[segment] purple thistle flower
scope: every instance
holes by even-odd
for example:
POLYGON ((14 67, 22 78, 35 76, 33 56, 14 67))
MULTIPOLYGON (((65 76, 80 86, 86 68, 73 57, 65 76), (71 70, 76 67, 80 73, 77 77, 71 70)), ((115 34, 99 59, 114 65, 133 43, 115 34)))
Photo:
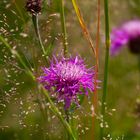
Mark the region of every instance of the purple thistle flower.
POLYGON ((83 60, 79 57, 71 58, 61 58, 61 60, 57 60, 54 56, 54 60, 51 61, 51 63, 50 67, 46 68, 45 66, 43 69, 43 75, 38 78, 39 82, 43 84, 46 89, 47 90, 53 95, 55 96, 58 101, 64 100, 65 107, 63 108, 68 109, 73 101, 75 103, 78 105, 78 94, 84 94, 88 95, 88 90, 93 91, 94 91, 94 81, 93 76, 94 78, 94 73, 93 69, 87 69, 85 65, 83 60))
POLYGON ((41 6, 42 0, 27 0, 26 4, 25 8, 26 6, 27 12, 28 10, 31 14, 35 15, 33 14, 37 14, 41 12, 41 6))
POLYGON ((111 55, 117 55, 115 54, 119 53, 123 46, 128 45, 129 48, 132 53, 136 54, 140 54, 140 20, 132 20, 134 21, 130 21, 124 24, 120 27, 112 31, 111 36, 111 47, 110 49, 111 55))

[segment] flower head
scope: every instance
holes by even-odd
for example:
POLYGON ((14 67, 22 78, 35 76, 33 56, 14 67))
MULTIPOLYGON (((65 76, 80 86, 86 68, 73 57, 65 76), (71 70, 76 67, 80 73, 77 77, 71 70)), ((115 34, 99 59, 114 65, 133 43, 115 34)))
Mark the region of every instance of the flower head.
POLYGON ((112 31, 111 36, 111 50, 110 50, 112 55, 114 55, 118 53, 122 47, 123 46, 127 44, 131 52, 135 54, 140 54, 140 20, 133 20, 135 21, 130 21, 124 24, 120 27, 112 31))
POLYGON ((94 91, 94 79, 93 81, 94 71, 91 69, 87 69, 85 65, 83 60, 79 57, 71 58, 64 58, 64 57, 60 59, 62 60, 58 60, 55 58, 54 57, 55 61, 53 60, 52 59, 50 67, 46 68, 45 66, 43 69, 43 75, 38 78, 40 83, 42 83, 46 89, 47 90, 51 93, 55 95, 56 95, 57 100, 64 100, 65 108, 66 109, 68 109, 70 106, 72 102, 78 104, 78 100, 77 95, 80 94, 84 94, 88 95, 88 90, 94 91))
POLYGON ((28 11, 32 14, 37 14, 41 12, 41 6, 42 0, 27 0, 26 4, 25 8, 26 6, 27 11, 28 11))

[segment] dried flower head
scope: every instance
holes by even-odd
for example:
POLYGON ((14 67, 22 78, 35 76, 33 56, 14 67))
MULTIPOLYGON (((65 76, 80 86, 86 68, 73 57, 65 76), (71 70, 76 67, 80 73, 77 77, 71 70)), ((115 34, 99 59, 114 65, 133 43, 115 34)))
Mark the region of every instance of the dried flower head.
POLYGON ((25 8, 26 6, 27 11, 28 11, 32 14, 37 14, 41 12, 41 6, 42 0, 27 0, 26 4, 25 8))
POLYGON ((116 54, 121 50, 122 46, 126 45, 127 44, 131 52, 135 54, 140 54, 140 20, 133 20, 135 21, 130 21, 124 24, 119 28, 116 29, 112 31, 111 36, 111 50, 110 50, 112 55, 115 55, 116 54))
POLYGON ((94 84, 93 76, 94 78, 94 73, 93 69, 87 69, 85 65, 83 60, 79 57, 71 58, 61 58, 61 60, 57 60, 54 56, 54 60, 51 61, 51 63, 50 67, 46 68, 45 66, 43 69, 43 75, 38 78, 40 83, 42 83, 46 89, 47 90, 48 90, 53 96, 54 94, 58 101, 63 100, 65 105, 65 109, 68 109, 73 101, 75 103, 78 105, 78 97, 77 99, 78 94, 84 94, 88 95, 88 90, 93 91, 94 91, 94 84))

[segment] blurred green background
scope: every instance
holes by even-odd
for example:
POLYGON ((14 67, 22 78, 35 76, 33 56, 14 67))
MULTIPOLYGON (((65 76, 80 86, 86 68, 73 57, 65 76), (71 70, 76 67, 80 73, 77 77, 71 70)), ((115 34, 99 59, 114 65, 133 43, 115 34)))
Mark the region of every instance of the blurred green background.
MULTIPOLYGON (((36 139, 45 140, 66 140, 66 131, 57 117, 47 109, 47 115, 45 119, 43 118, 38 101, 39 99, 43 103, 45 99, 44 96, 37 93, 36 85, 28 76, 20 64, 5 47, 0 41, 0 122, 0 140, 38 140, 36 139)), ((118 56, 110 57, 109 70, 109 77, 107 101, 107 108, 106 112, 107 116, 107 124, 105 130, 106 130, 107 140, 133 140, 140 140, 140 75, 137 57, 131 54, 126 47, 118 56)), ((25 5, 25 0, 4 0, 0 2, 0 35, 2 35, 14 49, 18 50, 27 65, 30 67, 36 66, 37 72, 35 75, 40 75, 40 67, 47 65, 40 50, 35 34, 30 14, 26 12, 25 5)), ((62 52, 62 36, 60 18, 59 0, 43 0, 42 14, 39 15, 39 25, 43 42, 46 48, 51 45, 50 54, 60 55, 62 52)), ((66 24, 68 35, 68 45, 70 54, 75 55, 80 55, 84 58, 89 67, 93 66, 95 63, 95 59, 90 48, 88 43, 85 38, 84 38, 72 5, 71 1, 65 0, 65 8, 66 24)), ((74 116, 74 121, 79 134, 79 140, 92 140, 92 136, 94 135, 96 140, 98 140, 100 123, 100 111, 97 112, 95 122, 96 120, 96 125, 94 131, 92 129, 91 104, 93 100, 92 92, 90 98, 85 100, 81 108, 75 111, 74 116)), ((140 0, 109 0, 110 29, 132 19, 139 19, 140 13, 140 0)), ((96 39, 97 7, 97 0, 77 0, 80 7, 87 26, 92 36, 94 43, 96 39)), ((100 19, 101 21, 100 25, 101 25, 99 53, 100 62, 99 67, 99 80, 103 81, 104 56, 105 52, 104 37, 104 17, 103 2, 101 2, 101 15, 100 19)), ((102 94, 102 81, 98 93, 98 109, 100 109, 100 101, 102 94)))

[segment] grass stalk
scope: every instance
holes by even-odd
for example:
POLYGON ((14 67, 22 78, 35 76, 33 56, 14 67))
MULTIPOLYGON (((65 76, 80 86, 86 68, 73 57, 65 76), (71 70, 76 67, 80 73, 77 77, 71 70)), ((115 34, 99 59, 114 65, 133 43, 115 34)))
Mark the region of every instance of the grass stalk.
POLYGON ((60 0, 60 13, 61 21, 61 25, 63 36, 63 40, 64 52, 64 56, 66 56, 68 52, 68 47, 67 36, 66 25, 65 20, 65 16, 64 12, 65 14, 64 5, 64 0, 60 0))
MULTIPOLYGON (((66 57, 68 53, 68 48, 67 33, 66 27, 65 16, 64 1, 65 0, 60 0, 60 11, 61 25, 63 37, 63 41, 64 53, 65 58, 66 57)), ((66 120, 69 126, 71 126, 71 124, 69 118, 70 117, 69 114, 69 110, 65 110, 66 120)), ((68 140, 71 140, 71 135, 68 130, 68 136, 67 134, 68 140)), ((72 137, 74 136, 75 138, 74 133, 72 137)))
MULTIPOLYGON (((70 126, 71 126, 70 121, 70 117, 69 110, 65 110, 65 117, 66 115, 65 119, 70 126)), ((69 133, 67 135, 67 140, 71 140, 71 137, 69 133)))
POLYGON ((105 59, 104 74, 103 88, 102 103, 101 114, 103 118, 102 117, 103 121, 103 125, 104 126, 100 127, 100 140, 103 140, 104 135, 104 131, 105 117, 105 109, 106 105, 105 107, 107 92, 108 77, 108 73, 109 57, 109 53, 110 43, 110 39, 109 24, 109 20, 108 5, 108 0, 104 0, 104 5, 105 21, 105 31, 106 47, 105 59))

